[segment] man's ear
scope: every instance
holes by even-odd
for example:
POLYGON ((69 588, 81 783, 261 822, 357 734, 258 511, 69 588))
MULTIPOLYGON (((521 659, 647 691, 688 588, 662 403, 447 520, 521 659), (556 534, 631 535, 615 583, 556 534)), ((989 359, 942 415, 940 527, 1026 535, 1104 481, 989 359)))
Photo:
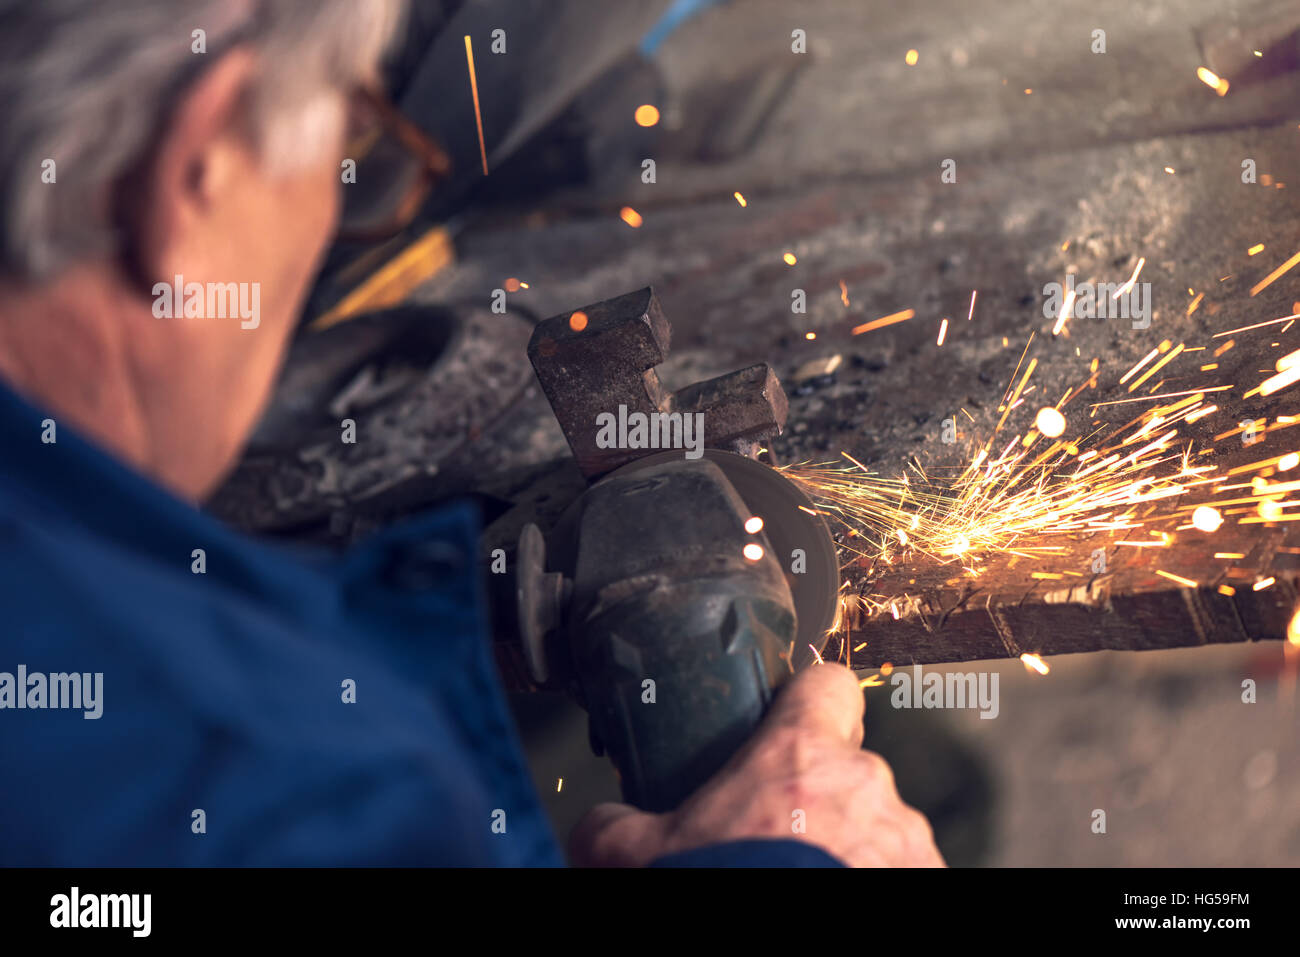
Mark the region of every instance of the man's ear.
POLYGON ((244 111, 257 64, 251 50, 240 48, 225 53, 184 92, 152 144, 152 153, 135 185, 138 199, 134 241, 136 266, 144 277, 170 278, 173 264, 219 203, 225 191, 236 185, 238 177, 247 173, 252 146, 244 111))

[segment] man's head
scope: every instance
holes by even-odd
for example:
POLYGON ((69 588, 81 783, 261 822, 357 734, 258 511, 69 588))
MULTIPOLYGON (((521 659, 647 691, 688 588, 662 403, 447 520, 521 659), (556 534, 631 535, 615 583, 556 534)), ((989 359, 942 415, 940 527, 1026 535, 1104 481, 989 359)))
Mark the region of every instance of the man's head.
POLYGON ((6 105, 0 146, 0 377, 187 498, 206 495, 233 464, 268 397, 298 310, 337 220, 341 186, 340 169, 352 90, 377 76, 379 59, 400 18, 400 0, 0 0, 0 101, 6 105))

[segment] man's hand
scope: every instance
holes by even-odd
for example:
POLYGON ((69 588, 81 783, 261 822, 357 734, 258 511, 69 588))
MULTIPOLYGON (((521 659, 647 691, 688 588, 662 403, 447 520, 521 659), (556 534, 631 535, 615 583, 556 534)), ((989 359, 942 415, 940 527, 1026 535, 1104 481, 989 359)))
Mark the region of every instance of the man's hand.
POLYGON ((648 814, 623 804, 604 804, 593 808, 575 828, 569 846, 575 864, 590 866, 643 866, 662 856, 718 843, 748 839, 798 838, 817 845, 850 866, 944 866, 926 817, 900 800, 889 765, 877 754, 862 749, 864 698, 852 671, 830 663, 802 671, 782 690, 755 736, 723 769, 673 813, 648 814))

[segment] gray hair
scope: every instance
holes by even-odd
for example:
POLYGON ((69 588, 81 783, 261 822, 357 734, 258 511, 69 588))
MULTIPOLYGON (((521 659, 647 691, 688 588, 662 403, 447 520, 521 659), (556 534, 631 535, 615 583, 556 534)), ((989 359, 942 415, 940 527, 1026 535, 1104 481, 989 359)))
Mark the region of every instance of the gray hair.
POLYGON ((325 89, 339 89, 375 69, 401 18, 405 0, 0 0, 0 99, 4 116, 0 137, 0 209, 4 210, 0 244, 0 273, 39 280, 80 258, 112 249, 116 242, 109 203, 114 184, 148 153, 149 143, 183 85, 232 44, 246 44, 258 56, 259 74, 248 107, 261 156, 282 169, 313 157, 313 145, 300 128, 325 89), (202 30, 207 53, 195 52, 197 30, 202 30), (55 186, 45 181, 52 159, 55 186))

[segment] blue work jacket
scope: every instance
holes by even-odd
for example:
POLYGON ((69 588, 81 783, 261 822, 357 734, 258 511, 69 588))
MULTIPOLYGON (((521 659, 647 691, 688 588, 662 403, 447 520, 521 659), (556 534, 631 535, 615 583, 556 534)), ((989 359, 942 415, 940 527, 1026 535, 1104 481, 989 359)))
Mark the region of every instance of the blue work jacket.
MULTIPOLYGON (((475 561, 477 517, 468 505, 445 507, 390 529, 340 557, 264 543, 233 531, 78 436, 72 427, 0 385, 0 864, 79 866, 228 865, 561 865, 564 860, 530 779, 486 640, 484 596, 475 561)), ((835 864, 815 846, 790 841, 741 841, 676 855, 659 863, 682 866, 835 864)))

